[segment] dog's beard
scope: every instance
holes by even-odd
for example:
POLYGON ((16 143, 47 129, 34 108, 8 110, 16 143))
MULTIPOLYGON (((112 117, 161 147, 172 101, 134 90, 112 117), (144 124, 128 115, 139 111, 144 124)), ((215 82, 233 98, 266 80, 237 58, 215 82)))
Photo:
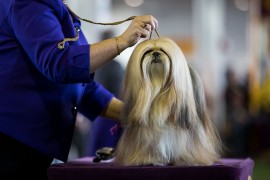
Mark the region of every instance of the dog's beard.
POLYGON ((147 40, 139 44, 134 50, 129 61, 126 71, 123 93, 123 100, 125 104, 123 110, 121 122, 123 127, 123 134, 119 141, 115 154, 115 161, 124 165, 166 164, 187 165, 198 165, 211 164, 219 158, 219 148, 220 142, 217 134, 207 114, 207 112, 202 84, 198 75, 187 63, 183 54, 180 49, 172 40, 165 38, 161 38, 156 40, 147 40))
POLYGON ((157 51, 153 51, 149 50, 149 52, 146 52, 143 57, 142 67, 141 69, 146 73, 145 76, 150 83, 150 87, 154 97, 158 92, 159 92, 166 82, 167 78, 169 74, 169 69, 170 69, 169 65, 170 65, 169 59, 165 53, 161 51, 155 50, 157 51))

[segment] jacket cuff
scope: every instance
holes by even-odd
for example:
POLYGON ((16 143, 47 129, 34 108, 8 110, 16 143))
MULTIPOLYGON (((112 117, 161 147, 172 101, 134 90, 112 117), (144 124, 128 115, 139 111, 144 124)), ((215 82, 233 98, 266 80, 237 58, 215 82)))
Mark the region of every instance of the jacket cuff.
POLYGON ((91 120, 94 120, 105 110, 112 99, 114 97, 112 93, 111 93, 107 90, 101 85, 95 82, 96 81, 91 81, 91 82, 87 84, 79 109, 80 113, 81 113, 85 116, 91 120))

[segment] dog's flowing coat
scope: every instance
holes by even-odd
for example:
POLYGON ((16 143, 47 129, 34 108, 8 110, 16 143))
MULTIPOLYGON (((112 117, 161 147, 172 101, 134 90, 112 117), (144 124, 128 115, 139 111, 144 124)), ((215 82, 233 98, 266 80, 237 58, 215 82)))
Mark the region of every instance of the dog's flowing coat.
POLYGON ((122 97, 125 105, 124 106, 121 120, 121 124, 123 128, 123 133, 118 143, 115 153, 115 162, 124 165, 165 165, 169 164, 178 165, 209 165, 220 158, 220 140, 211 121, 208 116, 203 86, 199 76, 196 72, 187 62, 181 50, 175 42, 168 38, 160 38, 158 39, 146 40, 137 45, 130 58, 126 71, 122 97))

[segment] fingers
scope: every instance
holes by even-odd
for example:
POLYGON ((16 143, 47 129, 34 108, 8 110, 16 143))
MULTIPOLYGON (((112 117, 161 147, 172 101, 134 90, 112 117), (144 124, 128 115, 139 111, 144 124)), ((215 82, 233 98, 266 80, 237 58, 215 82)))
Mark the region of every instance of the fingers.
POLYGON ((134 29, 135 33, 135 34, 137 37, 137 38, 141 39, 139 38, 144 38, 148 36, 150 32, 149 28, 147 29, 145 29, 146 25, 142 24, 144 25, 140 26, 136 29, 137 28, 134 29))
POLYGON ((158 26, 158 22, 153 16, 149 15, 144 15, 146 16, 138 16, 133 20, 137 23, 138 27, 137 37, 141 37, 144 38, 148 36, 146 35, 149 35, 151 31, 155 30, 158 26))
POLYGON ((149 15, 144 15, 146 16, 139 16, 135 17, 127 29, 121 36, 127 41, 126 43, 128 47, 130 47, 136 44, 141 38, 145 38, 149 35, 151 31, 155 30, 158 26, 158 22, 153 16, 149 15))
POLYGON ((152 31, 152 26, 149 24, 145 24, 145 25, 144 29, 150 32, 152 31))
POLYGON ((138 16, 133 20, 137 20, 140 21, 145 24, 149 24, 150 25, 152 30, 155 30, 158 26, 158 21, 151 15, 146 15, 144 16, 138 16))
POLYGON ((150 32, 148 30, 144 29, 139 29, 141 30, 138 30, 137 34, 136 34, 138 38, 146 38, 149 34, 150 32))

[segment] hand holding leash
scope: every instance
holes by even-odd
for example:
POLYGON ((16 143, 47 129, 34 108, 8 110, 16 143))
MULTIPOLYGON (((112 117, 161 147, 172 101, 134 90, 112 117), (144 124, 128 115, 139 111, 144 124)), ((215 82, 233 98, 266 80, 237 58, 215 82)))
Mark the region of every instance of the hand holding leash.
POLYGON ((140 39, 141 38, 146 38, 154 29, 155 31, 158 25, 158 22, 153 16, 149 15, 144 15, 146 16, 139 16, 135 17, 129 26, 126 30, 120 37, 127 41, 126 42, 127 47, 130 47, 136 44, 140 39))

